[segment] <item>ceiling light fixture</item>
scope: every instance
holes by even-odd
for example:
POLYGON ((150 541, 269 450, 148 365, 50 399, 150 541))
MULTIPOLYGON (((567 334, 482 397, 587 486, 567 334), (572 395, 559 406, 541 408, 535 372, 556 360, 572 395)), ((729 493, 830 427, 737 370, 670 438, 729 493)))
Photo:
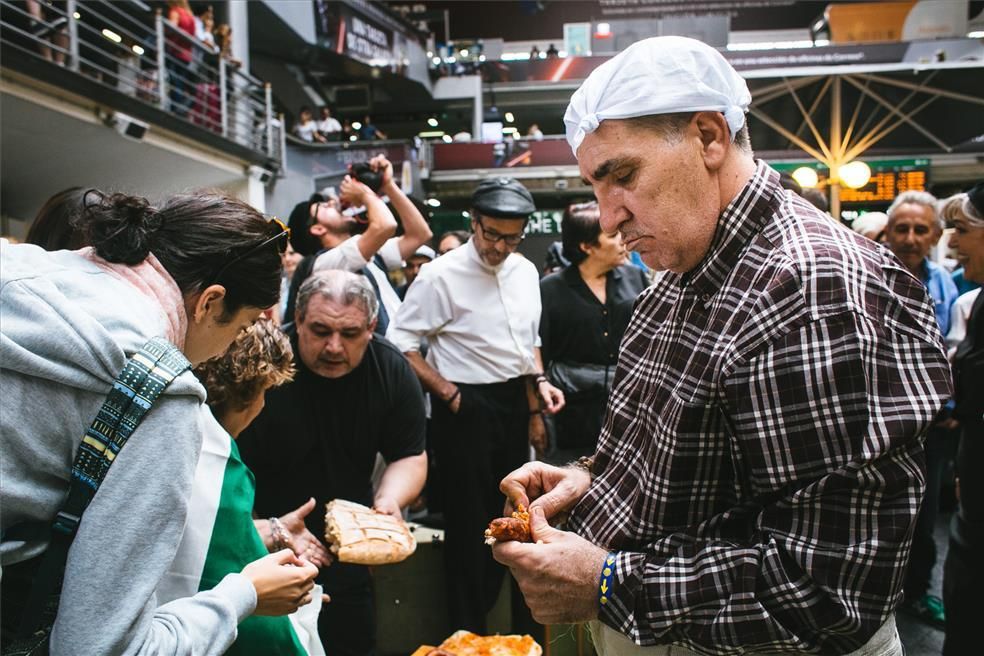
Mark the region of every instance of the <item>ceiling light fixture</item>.
POLYGON ((791 176, 802 188, 815 188, 819 182, 818 174, 814 168, 807 166, 803 166, 794 170, 791 176))
POLYGON ((358 130, 362 129, 362 123, 358 121, 354 121, 351 125, 353 129, 358 130))
POLYGON ((446 134, 444 134, 442 138, 442 140, 446 143, 450 144, 453 140, 451 136, 446 134))
POLYGON ((104 28, 101 32, 104 37, 116 43, 121 43, 122 39, 120 35, 116 33, 111 30, 104 28))
POLYGON ((867 164, 860 160, 856 160, 839 167, 839 177, 843 184, 849 188, 856 189, 863 187, 868 183, 871 177, 871 169, 867 164))
POLYGON ((427 119, 427 121, 428 125, 432 127, 437 127, 439 123, 437 119, 435 117, 431 117, 427 119))
POLYGON ((425 202, 428 206, 433 207, 440 207, 441 203, 439 199, 435 198, 428 198, 425 202))
POLYGON ((140 45, 134 44, 132 47, 132 51, 139 56, 144 55, 145 51, 140 45))
POLYGON ((504 115, 506 122, 511 123, 515 121, 514 116, 512 112, 511 112, 506 111, 504 115))

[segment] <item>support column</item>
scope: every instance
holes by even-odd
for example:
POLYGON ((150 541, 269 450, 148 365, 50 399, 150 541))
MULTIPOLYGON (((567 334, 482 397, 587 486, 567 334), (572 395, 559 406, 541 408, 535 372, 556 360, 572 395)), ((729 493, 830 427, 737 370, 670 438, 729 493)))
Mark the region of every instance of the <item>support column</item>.
POLYGON ((250 73, 248 2, 240 0, 227 0, 227 12, 229 24, 232 30, 232 56, 243 63, 242 71, 250 73))
POLYGON ((831 97, 831 109, 830 148, 832 159, 829 169, 830 191, 830 212, 835 220, 840 221, 841 206, 840 198, 839 169, 842 163, 843 151, 841 142, 842 136, 841 131, 842 127, 841 122, 841 80, 839 76, 834 76, 831 97))

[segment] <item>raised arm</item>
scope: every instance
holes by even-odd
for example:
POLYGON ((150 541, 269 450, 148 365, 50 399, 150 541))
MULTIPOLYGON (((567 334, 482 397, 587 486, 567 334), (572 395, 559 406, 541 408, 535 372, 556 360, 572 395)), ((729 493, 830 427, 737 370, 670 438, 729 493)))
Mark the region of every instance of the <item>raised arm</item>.
POLYGON ((359 238, 359 250, 365 260, 371 260, 376 253, 395 232, 397 227, 396 219, 380 198, 365 185, 355 180, 349 176, 345 176, 340 185, 341 199, 353 206, 365 205, 367 212, 368 225, 366 231, 359 238))
POLYGON ((404 260, 411 256, 420 246, 428 242, 434 236, 424 217, 418 209, 395 182, 393 166, 384 155, 377 155, 370 160, 370 165, 374 171, 382 174, 383 182, 380 192, 389 197, 392 204, 403 225, 404 234, 398 238, 400 257, 404 260))

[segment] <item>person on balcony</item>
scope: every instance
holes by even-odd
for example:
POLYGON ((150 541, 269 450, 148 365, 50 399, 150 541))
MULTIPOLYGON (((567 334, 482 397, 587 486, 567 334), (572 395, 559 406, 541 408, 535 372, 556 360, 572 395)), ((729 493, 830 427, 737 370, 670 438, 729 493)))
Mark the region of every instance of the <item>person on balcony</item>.
POLYGON ((299 138, 308 143, 327 143, 327 141, 321 134, 318 129, 318 124, 313 118, 311 107, 305 106, 301 108, 297 122, 294 127, 294 134, 299 138))
MULTIPOLYGON (((193 86, 191 78, 193 58, 193 46, 190 40, 179 35, 175 35, 173 31, 168 34, 165 64, 168 74, 168 83, 170 91, 171 108, 174 113, 183 116, 188 112, 189 92, 193 86)), ((195 19, 187 0, 167 0, 167 20, 179 31, 195 37, 195 19)))

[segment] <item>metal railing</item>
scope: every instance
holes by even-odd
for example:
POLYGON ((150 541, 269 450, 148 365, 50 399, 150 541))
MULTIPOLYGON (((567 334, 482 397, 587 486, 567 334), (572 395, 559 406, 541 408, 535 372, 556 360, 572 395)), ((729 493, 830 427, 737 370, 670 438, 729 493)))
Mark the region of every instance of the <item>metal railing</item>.
POLYGON ((237 61, 175 26, 156 10, 139 1, 69 0, 62 5, 31 0, 24 2, 0 0, 0 39, 4 47, 61 66, 129 96, 136 98, 280 162, 283 154, 283 120, 274 114, 271 86, 243 71, 237 61))

